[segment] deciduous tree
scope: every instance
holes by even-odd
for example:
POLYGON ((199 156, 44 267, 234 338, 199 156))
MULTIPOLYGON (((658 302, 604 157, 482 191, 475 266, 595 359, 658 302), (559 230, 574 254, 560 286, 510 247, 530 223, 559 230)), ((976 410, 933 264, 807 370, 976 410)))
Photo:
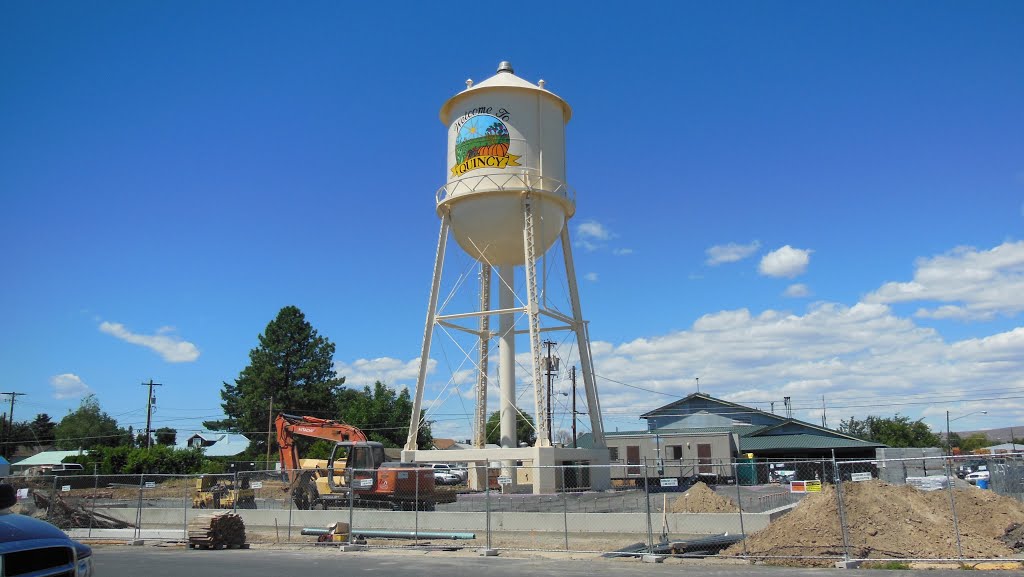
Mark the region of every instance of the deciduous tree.
MULTIPOLYGON (((516 410, 517 417, 516 422, 516 429, 517 435, 516 444, 526 443, 528 445, 532 446, 536 440, 536 429, 533 420, 531 416, 520 411, 516 410)), ((487 421, 486 430, 486 442, 490 444, 500 444, 500 412, 496 411, 491 413, 487 421)))
POLYGON ((57 448, 65 450, 86 449, 103 446, 116 446, 130 443, 131 434, 118 426, 116 420, 101 410, 99 403, 95 395, 91 394, 83 398, 78 409, 67 414, 54 429, 57 448))
MULTIPOLYGON (((337 406, 340 419, 363 430, 369 439, 380 442, 387 447, 404 447, 407 439, 413 404, 408 389, 404 388, 399 392, 377 380, 372 389, 367 385, 362 391, 351 389, 344 389, 338 392, 337 406)), ((420 427, 417 438, 418 447, 428 447, 432 440, 429 422, 420 427)))
POLYGON ((884 444, 894 448, 915 447, 939 447, 943 445, 939 435, 933 433, 923 420, 911 421, 909 417, 897 414, 890 418, 867 416, 862 420, 858 420, 852 417, 848 420, 842 420, 838 430, 843 433, 866 440, 884 444))

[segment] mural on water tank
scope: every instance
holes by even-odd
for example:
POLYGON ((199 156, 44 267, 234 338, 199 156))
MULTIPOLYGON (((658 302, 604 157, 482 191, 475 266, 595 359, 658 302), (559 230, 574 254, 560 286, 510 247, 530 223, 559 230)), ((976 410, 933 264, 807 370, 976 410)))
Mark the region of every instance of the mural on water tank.
POLYGON ((497 117, 489 114, 479 114, 470 118, 460 127, 456 140, 456 164, 451 170, 454 177, 476 169, 485 168, 496 168, 503 169, 509 166, 521 166, 517 161, 521 156, 508 154, 510 143, 509 131, 506 125, 497 117))

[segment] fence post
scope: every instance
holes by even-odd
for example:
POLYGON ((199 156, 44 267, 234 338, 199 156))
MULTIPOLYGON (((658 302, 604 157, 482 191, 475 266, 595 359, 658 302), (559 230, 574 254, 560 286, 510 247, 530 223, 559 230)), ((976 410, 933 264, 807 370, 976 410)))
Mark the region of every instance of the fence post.
MULTIPOLYGON (((837 500, 841 533, 844 550, 844 560, 850 562, 849 547, 849 541, 847 531, 847 526, 845 520, 844 502, 842 495, 843 490, 841 476, 836 462, 834 450, 832 450, 833 484, 834 483, 837 496, 837 500)), ((824 459, 823 461, 823 471, 824 469, 824 459)))
MULTIPOLYGON (((287 538, 288 542, 291 542, 292 518, 292 513, 294 505, 294 493, 295 487, 291 486, 289 491, 286 494, 286 498, 288 502, 289 506, 288 511, 288 519, 287 538)), ((301 474, 302 470, 298 470, 298 474, 301 474)), ((351 526, 350 531, 351 533, 351 526)))
POLYGON ((353 537, 354 533, 354 497, 355 475, 355 471, 348 477, 349 511, 349 537, 348 539, 349 545, 353 545, 355 542, 353 537))
POLYGON ((958 525, 958 519, 956 511, 955 500, 953 488, 953 483, 951 475, 951 466, 950 459, 944 456, 946 478, 947 482, 947 487, 950 499, 951 507, 951 513, 956 541, 958 558, 961 563, 963 562, 963 554, 961 540, 958 525))
POLYGON ((52 513, 54 509, 55 501, 57 497, 57 492, 58 476, 54 475, 53 482, 51 490, 50 498, 47 510, 47 520, 52 522, 52 513))
POLYGON ((188 544, 188 513, 191 503, 189 481, 193 479, 192 476, 185 476, 184 491, 185 489, 183 504, 183 529, 184 539, 188 544))
POLYGON ((489 468, 485 468, 485 510, 486 532, 486 547, 489 552, 492 548, 491 514, 490 489, 490 482, 489 484, 490 475, 489 468))
POLYGON ((233 471, 233 478, 232 485, 234 492, 235 497, 232 502, 232 512, 237 514, 238 498, 239 492, 238 475, 237 469, 236 471, 233 471))
POLYGON ((568 510, 567 499, 568 492, 565 483, 565 467, 564 463, 560 469, 561 473, 562 499, 563 505, 563 522, 565 546, 566 551, 569 551, 568 531, 567 508, 568 510))
POLYGON ((415 492, 413 508, 414 508, 414 545, 418 544, 419 511, 420 505, 419 480, 420 476, 417 471, 415 478, 415 492))
MULTIPOLYGON (((741 492, 738 473, 738 467, 735 461, 732 463, 737 495, 737 501, 739 512, 740 533, 744 556, 747 556, 747 550, 745 529, 744 525, 742 497, 741 492)), ((755 476, 757 473, 755 468, 755 470, 755 476)))
POLYGON ((94 518, 96 510, 96 502, 98 490, 98 485, 97 464, 98 463, 94 462, 94 489, 92 501, 92 516, 90 514, 88 535, 91 539, 91 533, 93 526, 94 518))
POLYGON ((142 511, 143 492, 144 482, 144 475, 140 473, 139 477, 138 496, 136 516, 135 540, 141 539, 142 511))
POLYGON ((645 499, 648 547, 648 553, 653 553, 653 531, 650 506, 650 495, 649 491, 650 487, 649 482, 647 458, 645 458, 643 463, 644 475, 644 485, 645 499))

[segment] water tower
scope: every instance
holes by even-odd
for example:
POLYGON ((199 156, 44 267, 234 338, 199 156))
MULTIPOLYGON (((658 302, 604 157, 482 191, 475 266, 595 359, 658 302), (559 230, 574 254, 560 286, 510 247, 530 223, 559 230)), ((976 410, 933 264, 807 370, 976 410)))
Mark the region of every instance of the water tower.
MULTIPOLYGON (((446 184, 436 192, 436 210, 441 222, 409 435, 402 460, 410 461, 529 462, 537 466, 571 462, 608 463, 598 395, 595 384, 587 327, 582 315, 567 223, 575 213, 575 193, 566 183, 565 126, 573 112, 566 102, 545 88, 543 79, 536 85, 515 75, 509 62, 501 62, 496 75, 478 84, 466 81, 466 88, 443 104, 439 117, 448 130, 446 184), (477 374, 473 448, 459 452, 419 450, 416 442, 432 338, 438 325, 477 335, 477 374), (583 450, 552 446, 546 415, 550 415, 545 385, 541 332, 571 331, 575 337, 594 449, 583 450), (439 293, 449 236, 479 265, 479 304, 473 311, 438 311, 439 293), (528 337, 531 362, 523 364, 529 372, 525 379, 532 385, 537 441, 533 447, 516 447, 516 334, 528 337), (571 314, 560 313, 538 297, 538 283, 548 271, 538 271, 537 260, 546 254, 559 240, 571 314), (485 449, 491 340, 498 343, 497 379, 499 390, 501 449, 485 449), (525 282, 520 295, 516 289, 517 270, 525 282), (492 308, 492 292, 497 292, 498 308, 492 308), (492 330, 491 317, 497 319, 497 330, 492 330), (497 270, 497 282, 492 282, 493 270, 497 270), (476 320, 477 326, 462 325, 476 320)), ((534 469, 533 492, 550 492, 558 485, 554 469, 534 469)), ((607 485, 607 469, 591 476, 591 485, 599 489, 607 485)))

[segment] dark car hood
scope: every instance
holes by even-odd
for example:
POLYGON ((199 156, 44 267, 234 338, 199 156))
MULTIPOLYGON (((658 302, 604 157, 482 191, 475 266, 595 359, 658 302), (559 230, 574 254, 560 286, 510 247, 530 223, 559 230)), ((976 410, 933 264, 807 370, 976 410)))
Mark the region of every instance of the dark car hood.
POLYGON ((78 558, 83 558, 92 554, 89 546, 70 539, 66 533, 54 526, 44 521, 27 516, 13 513, 8 510, 2 510, 0 514, 0 544, 19 541, 38 540, 58 540, 71 543, 77 551, 78 558))
POLYGON ((17 540, 53 538, 60 539, 69 539, 63 531, 48 523, 28 516, 7 512, 0 512, 0 542, 5 542, 17 540))

